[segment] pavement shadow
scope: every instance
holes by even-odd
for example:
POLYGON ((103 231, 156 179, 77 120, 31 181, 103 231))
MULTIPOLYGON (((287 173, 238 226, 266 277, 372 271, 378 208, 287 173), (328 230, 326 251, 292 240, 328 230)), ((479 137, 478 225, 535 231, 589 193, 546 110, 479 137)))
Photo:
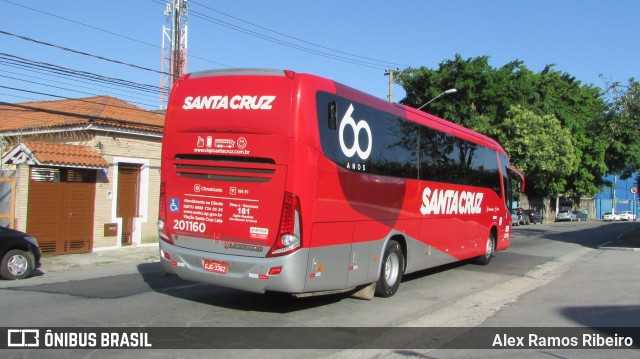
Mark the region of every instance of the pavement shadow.
POLYGON ((560 314, 569 319, 583 326, 590 327, 608 327, 612 328, 625 327, 637 327, 640 322, 640 305, 602 305, 598 306, 577 306, 565 307, 560 310, 560 314))
POLYGON ((640 322, 640 305, 603 305, 601 306, 594 306, 566 307, 560 310, 560 314, 584 327, 593 328, 595 332, 598 332, 606 338, 634 338, 633 343, 629 348, 640 349, 640 342, 637 341, 640 336, 640 328, 637 327, 640 322))
POLYGON ((562 223, 538 225, 530 225, 523 228, 515 227, 513 231, 513 237, 517 239, 519 237, 531 237, 581 245, 593 249, 597 249, 607 242, 614 246, 636 248, 633 246, 640 246, 640 223, 636 222, 628 222, 608 223, 600 222, 596 223, 592 222, 562 222, 562 223), (571 230, 558 231, 558 226, 571 226, 571 230), (613 243, 612 241, 617 238, 613 243))
POLYGON ((302 298, 297 298, 289 294, 269 292, 264 294, 254 293, 184 280, 175 275, 167 273, 158 268, 157 263, 145 263, 138 265, 138 270, 144 281, 152 291, 177 298, 208 305, 243 311, 253 311, 271 313, 287 313, 306 310, 312 308, 326 306, 347 299, 356 299, 350 297, 350 293, 345 293, 302 298), (148 270, 154 264, 153 270, 148 270))

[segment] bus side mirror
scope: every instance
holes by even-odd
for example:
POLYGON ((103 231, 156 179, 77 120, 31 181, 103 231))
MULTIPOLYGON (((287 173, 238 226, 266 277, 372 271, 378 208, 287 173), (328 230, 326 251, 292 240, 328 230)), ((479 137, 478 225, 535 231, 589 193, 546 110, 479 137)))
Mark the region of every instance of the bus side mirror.
POLYGON ((524 175, 521 171, 514 167, 510 165, 506 167, 508 168, 507 169, 515 174, 519 179, 520 186, 519 191, 520 193, 524 193, 525 189, 525 179, 524 175))

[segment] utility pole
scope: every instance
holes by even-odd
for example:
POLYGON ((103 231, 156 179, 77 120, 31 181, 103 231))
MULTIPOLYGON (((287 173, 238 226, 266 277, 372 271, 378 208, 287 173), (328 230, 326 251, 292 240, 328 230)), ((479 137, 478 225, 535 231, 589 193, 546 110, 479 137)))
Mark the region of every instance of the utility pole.
POLYGON ((386 71, 385 72, 385 76, 389 76, 389 83, 388 98, 389 102, 394 102, 393 95, 393 86, 395 81, 394 76, 394 75, 396 72, 396 70, 391 69, 386 71))
POLYGON ((616 198, 617 180, 617 174, 614 174, 612 190, 612 213, 615 215, 617 211, 616 210, 616 202, 617 202, 616 198))
POLYGON ((160 109, 165 108, 171 90, 175 81, 181 76, 186 73, 187 57, 187 0, 167 0, 166 7, 164 13, 166 17, 166 23, 163 27, 162 52, 161 62, 160 99, 160 109))

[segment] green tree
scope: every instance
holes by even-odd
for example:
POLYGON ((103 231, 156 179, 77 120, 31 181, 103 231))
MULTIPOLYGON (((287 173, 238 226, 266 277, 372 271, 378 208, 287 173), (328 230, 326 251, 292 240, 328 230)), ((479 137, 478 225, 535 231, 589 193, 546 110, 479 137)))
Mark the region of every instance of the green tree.
POLYGON ((606 82, 606 92, 611 98, 610 110, 608 114, 600 124, 599 128, 601 137, 605 139, 608 145, 606 152, 606 163, 610 174, 620 174, 622 179, 630 178, 633 173, 640 171, 640 84, 631 77, 626 85, 615 82, 606 82))
MULTIPOLYGON (((490 66, 487 56, 465 59, 456 54, 455 59, 443 61, 436 71, 423 67, 406 71, 398 78, 408 95, 401 103, 417 108, 448 88, 457 88, 457 93, 431 103, 423 110, 498 139, 505 148, 519 148, 508 142, 515 141, 521 146, 522 139, 498 135, 494 129, 504 127, 502 123, 509 118, 513 106, 518 106, 544 118, 551 115, 559 122, 561 127, 569 131, 573 149, 569 157, 573 161, 568 167, 555 174, 561 177, 551 186, 532 184, 537 180, 550 180, 529 172, 535 167, 525 173, 530 180, 526 181, 541 192, 544 188, 555 191, 562 186, 564 193, 576 197, 595 194, 599 189, 603 175, 607 172, 605 161, 606 141, 600 136, 596 136, 593 131, 598 131, 607 108, 600 89, 583 85, 572 76, 555 70, 550 64, 538 74, 527 69, 521 61, 513 61, 497 69, 490 66)), ((535 139, 526 143, 536 147, 535 139)), ((559 192, 548 192, 540 195, 553 195, 559 192)), ((533 135, 525 132, 513 135, 533 135)))
POLYGON ((592 86, 583 85, 573 77, 568 74, 553 70, 553 65, 549 65, 539 74, 538 91, 540 100, 535 107, 540 114, 553 114, 572 135, 572 141, 575 151, 575 156, 572 173, 567 178, 566 194, 577 199, 583 196, 591 196, 598 192, 602 183, 602 177, 606 174, 607 170, 604 159, 606 147, 604 139, 594 133, 606 112, 607 106, 600 89, 592 86))
POLYGON ((571 133, 561 125, 560 121, 553 115, 539 115, 520 106, 513 106, 506 112, 506 117, 500 124, 491 130, 490 135, 498 139, 505 146, 505 150, 509 153, 513 164, 527 174, 527 181, 530 185, 525 186, 527 193, 540 196, 561 194, 565 192, 567 184, 566 179, 573 173, 573 165, 575 158, 573 145, 571 139, 571 133))

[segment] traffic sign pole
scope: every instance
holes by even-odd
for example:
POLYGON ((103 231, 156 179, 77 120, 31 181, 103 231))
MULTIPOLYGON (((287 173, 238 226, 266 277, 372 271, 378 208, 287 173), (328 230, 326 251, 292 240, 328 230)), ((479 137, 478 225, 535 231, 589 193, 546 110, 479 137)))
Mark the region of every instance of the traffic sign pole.
POLYGON ((632 186, 630 189, 631 192, 634 196, 634 202, 633 200, 634 206, 633 204, 634 212, 634 217, 633 221, 635 221, 637 219, 638 209, 638 201, 637 199, 638 189, 636 186, 632 186))

